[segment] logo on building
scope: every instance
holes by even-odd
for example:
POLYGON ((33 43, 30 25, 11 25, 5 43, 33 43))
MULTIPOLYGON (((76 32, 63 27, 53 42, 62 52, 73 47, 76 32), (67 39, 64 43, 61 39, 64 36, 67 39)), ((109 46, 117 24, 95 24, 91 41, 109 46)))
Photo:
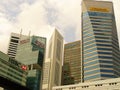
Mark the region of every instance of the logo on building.
POLYGON ((9 61, 7 61, 11 64, 16 66, 17 67, 22 69, 23 70, 27 70, 27 66, 22 64, 19 62, 10 58, 9 57, 9 61))
POLYGON ((46 46, 44 44, 37 40, 36 40, 34 44, 39 47, 44 48, 46 46))
POLYGON ((102 8, 94 7, 90 7, 89 10, 92 11, 105 12, 109 12, 109 9, 107 8, 102 8))
POLYGON ((33 36, 32 43, 34 45, 40 48, 45 48, 45 39, 41 37, 33 36))
POLYGON ((20 44, 24 44, 29 42, 31 40, 29 39, 23 39, 25 40, 21 40, 20 43, 20 44))

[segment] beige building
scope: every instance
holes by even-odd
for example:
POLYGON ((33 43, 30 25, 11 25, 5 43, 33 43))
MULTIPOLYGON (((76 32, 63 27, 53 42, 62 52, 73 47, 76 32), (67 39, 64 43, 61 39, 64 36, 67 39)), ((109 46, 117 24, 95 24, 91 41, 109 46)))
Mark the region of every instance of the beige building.
POLYGON ((59 32, 55 29, 55 31, 54 31, 52 36, 49 42, 49 48, 48 57, 44 64, 43 77, 43 81, 42 90, 52 90, 52 87, 55 86, 60 86, 61 84, 61 80, 62 68, 63 52, 63 38, 59 32))
POLYGON ((73 85, 59 86, 53 87, 52 90, 120 90, 120 78, 113 78, 115 79, 102 80, 91 82, 81 83, 73 85))
POLYGON ((80 43, 80 39, 79 41, 72 42, 65 44, 64 49, 64 60, 62 74, 62 85, 67 85, 71 84, 80 83, 81 81, 81 75, 82 77, 81 72, 81 66, 82 68, 81 63, 81 48, 79 47, 81 47, 80 43))

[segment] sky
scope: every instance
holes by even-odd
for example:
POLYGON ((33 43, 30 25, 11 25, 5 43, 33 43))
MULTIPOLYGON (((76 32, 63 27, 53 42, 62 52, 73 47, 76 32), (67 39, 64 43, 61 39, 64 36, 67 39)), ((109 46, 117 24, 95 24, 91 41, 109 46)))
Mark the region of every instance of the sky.
MULTIPOLYGON (((11 32, 17 33, 21 33, 20 32, 22 28, 22 34, 28 35, 29 33, 29 31, 31 31, 31 35, 35 35, 44 37, 49 38, 55 28, 59 31, 64 38, 66 43, 69 42, 75 41, 80 39, 81 21, 81 0, 0 0, 0 51, 6 53, 7 51, 10 35, 11 32)), ((118 34, 120 34, 120 0, 113 0, 115 15, 118 34)), ((111 0, 106 0, 109 1, 113 1, 111 0)))

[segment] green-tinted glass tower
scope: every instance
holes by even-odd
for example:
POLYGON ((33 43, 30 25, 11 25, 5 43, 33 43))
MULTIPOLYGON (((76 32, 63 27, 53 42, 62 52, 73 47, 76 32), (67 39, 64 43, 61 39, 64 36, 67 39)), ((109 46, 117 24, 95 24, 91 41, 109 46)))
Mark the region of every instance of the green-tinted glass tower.
POLYGON ((103 1, 87 0, 83 0, 82 5, 82 51, 83 67, 83 71, 84 81, 90 81, 104 79, 119 77, 120 75, 120 61, 119 46, 117 34, 115 19, 114 14, 113 6, 112 2, 103 1))
POLYGON ((16 59, 21 60, 19 61, 27 65, 28 65, 29 68, 27 80, 27 87, 31 89, 32 90, 40 90, 41 86, 42 72, 44 59, 46 44, 46 38, 36 36, 33 36, 29 37, 21 37, 19 43, 17 51, 16 59))
MULTIPOLYGON (((27 71, 27 66, 26 66, 23 64, 12 58, 5 54, 0 51, 0 77, 2 77, 13 82, 18 84, 22 86, 26 86, 26 82, 28 71, 27 73, 28 69, 27 71)), ((8 82, 6 82, 6 86, 8 83, 8 87, 9 86, 8 82)), ((1 78, 0 81, 2 81, 1 78)))

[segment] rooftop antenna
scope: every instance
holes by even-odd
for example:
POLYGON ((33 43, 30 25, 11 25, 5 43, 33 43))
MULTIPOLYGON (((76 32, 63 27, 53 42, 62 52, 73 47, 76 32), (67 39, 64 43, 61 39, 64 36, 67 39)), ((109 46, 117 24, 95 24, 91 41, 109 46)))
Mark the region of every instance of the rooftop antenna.
POLYGON ((30 38, 31 31, 29 31, 28 37, 30 38))
POLYGON ((20 39, 22 35, 22 27, 20 33, 20 39))

